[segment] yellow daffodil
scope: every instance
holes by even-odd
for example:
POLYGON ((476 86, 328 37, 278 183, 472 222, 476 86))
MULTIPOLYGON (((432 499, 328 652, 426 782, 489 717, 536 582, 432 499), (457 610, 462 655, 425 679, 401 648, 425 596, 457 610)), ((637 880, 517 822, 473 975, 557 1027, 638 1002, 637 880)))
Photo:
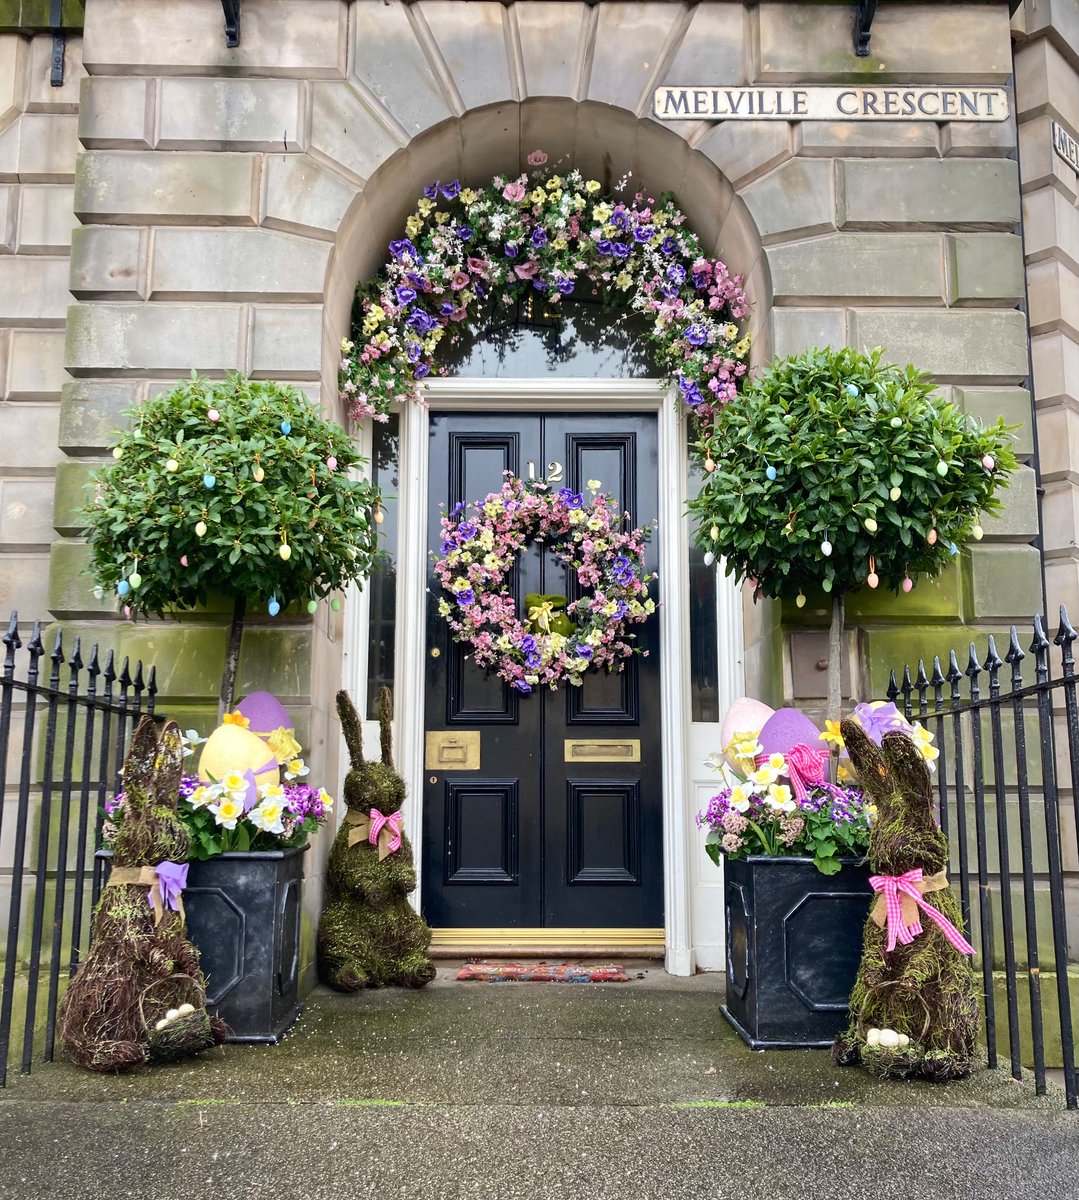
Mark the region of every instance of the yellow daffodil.
POLYGON ((939 748, 932 744, 934 735, 915 721, 911 731, 911 735, 919 752, 931 770, 936 770, 936 760, 940 754, 939 748))
POLYGON ((771 784, 768 789, 763 801, 767 806, 777 811, 788 813, 795 811, 796 805, 792 798, 791 790, 787 785, 771 784))
POLYGON ((249 728, 250 724, 249 718, 245 717, 237 710, 236 711, 225 713, 222 719, 223 725, 234 725, 245 729, 249 728))
POLYGON ((840 721, 836 720, 825 720, 825 730, 820 735, 820 740, 824 742, 830 747, 842 750, 844 747, 844 741, 840 729, 840 721))
POLYGON ((752 794, 748 788, 741 784, 732 788, 729 802, 731 807, 740 813, 746 812, 750 806, 752 794))
POLYGON ((285 771, 285 779, 290 780, 300 778, 308 775, 310 770, 302 758, 294 758, 287 763, 285 771))
POLYGON ((228 829, 235 829, 238 820, 243 816, 243 804, 230 795, 223 798, 211 808, 218 824, 228 829))
POLYGON ((245 792, 247 788, 247 780, 244 774, 238 771, 228 771, 222 778, 221 783, 225 790, 229 792, 245 792))
POLYGON ((755 785, 758 790, 763 790, 768 788, 775 784, 779 774, 770 766, 765 764, 748 775, 749 781, 755 785))
POLYGON ((270 734, 266 739, 267 744, 274 753, 279 763, 287 761, 298 756, 301 750, 301 745, 289 731, 283 727, 279 727, 270 734))
POLYGON ((333 807, 334 802, 332 796, 324 789, 319 789, 318 798, 325 811, 329 812, 333 807))
POLYGON ((188 803, 194 808, 201 808, 207 806, 211 800, 210 790, 205 786, 198 786, 188 799, 188 803))

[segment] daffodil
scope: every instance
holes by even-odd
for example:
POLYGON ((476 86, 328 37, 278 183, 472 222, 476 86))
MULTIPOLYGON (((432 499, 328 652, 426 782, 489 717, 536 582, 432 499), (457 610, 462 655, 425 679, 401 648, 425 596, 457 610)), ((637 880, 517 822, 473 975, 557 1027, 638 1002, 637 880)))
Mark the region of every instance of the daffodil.
POLYGON ((773 783, 768 788, 764 798, 764 803, 769 807, 777 811, 788 813, 795 811, 796 805, 793 799, 791 790, 788 786, 773 783))
POLYGON ((778 772, 766 763, 748 775, 749 781, 754 784, 757 790, 764 790, 775 784, 778 777, 778 772))
POLYGON ((940 754, 939 748, 932 744, 934 735, 919 723, 915 722, 911 731, 911 736, 919 752, 931 771, 936 771, 936 760, 940 754))
POLYGON ((250 720, 237 710, 229 713, 225 713, 222 719, 222 724, 227 725, 234 725, 244 729, 248 729, 250 725, 250 720))
POLYGON ((187 803, 194 808, 202 808, 207 806, 213 798, 208 787, 204 786, 199 786, 195 790, 188 798, 187 803))
POLYGON ((273 751, 278 762, 283 763, 299 755, 302 746, 289 731, 282 726, 270 733, 266 740, 268 746, 273 751))
POLYGON ((331 795, 324 789, 319 789, 318 798, 324 810, 328 812, 333 808, 334 801, 331 795))
POLYGON ((234 829, 238 821, 244 814, 243 804, 231 795, 227 795, 211 808, 218 824, 227 829, 234 829))
POLYGON ((774 770, 780 775, 788 774, 787 770, 785 756, 781 753, 771 753, 766 764, 774 770))
POLYGON ((248 818, 257 829, 270 833, 279 834, 283 832, 283 825, 284 805, 282 799, 274 797, 265 799, 248 814, 248 818))
POLYGON ((729 801, 730 806, 736 811, 740 813, 745 813, 750 807, 752 795, 751 791, 744 785, 737 785, 731 789, 729 801))
POLYGON ((820 740, 826 743, 828 746, 842 750, 844 747, 844 740, 840 728, 840 721, 836 720, 825 720, 825 730, 820 735, 820 740))
POLYGON ((241 792, 246 791, 247 785, 247 780, 243 772, 235 771, 227 771, 220 781, 223 788, 228 792, 241 792))

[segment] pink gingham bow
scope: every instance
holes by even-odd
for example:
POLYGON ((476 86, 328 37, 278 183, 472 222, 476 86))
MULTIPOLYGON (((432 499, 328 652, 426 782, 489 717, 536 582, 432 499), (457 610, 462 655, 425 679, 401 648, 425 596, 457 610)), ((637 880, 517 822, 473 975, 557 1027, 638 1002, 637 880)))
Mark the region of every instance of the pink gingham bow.
MULTIPOLYGON (((825 770, 829 757, 828 749, 814 749, 803 743, 798 743, 784 754, 785 765, 794 796, 801 803, 807 798, 808 788, 825 781, 825 770)), ((770 759, 770 754, 759 754, 755 760, 758 767, 764 765, 770 759)))
MULTIPOLYGON (((370 829, 368 837, 370 844, 375 845, 379 843, 379 836, 385 827, 390 831, 387 853, 391 853, 400 849, 402 844, 402 832, 403 814, 399 811, 385 816, 376 808, 372 807, 370 811, 370 829)), ((380 858, 386 856, 381 853, 382 848, 380 845, 380 858)))
MULTIPOLYGON (((917 935, 923 932, 917 910, 921 909, 941 930, 947 940, 958 953, 974 955, 974 948, 942 913, 923 899, 925 890, 940 890, 947 885, 945 872, 940 872, 929 880, 923 880, 923 870, 918 868, 897 876, 871 875, 869 882, 874 891, 880 893, 884 902, 887 927, 887 952, 893 951, 897 943, 910 944, 917 935)), ((879 918, 879 900, 871 915, 878 925, 885 923, 879 918)))

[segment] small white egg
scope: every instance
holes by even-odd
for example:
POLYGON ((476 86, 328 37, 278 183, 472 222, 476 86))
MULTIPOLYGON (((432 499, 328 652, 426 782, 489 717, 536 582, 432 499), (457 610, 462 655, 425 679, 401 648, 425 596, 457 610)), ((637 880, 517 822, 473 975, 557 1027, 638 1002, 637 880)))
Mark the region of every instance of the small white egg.
POLYGON ((898 1036, 899 1040, 898 1044, 900 1048, 906 1048, 910 1043, 910 1039, 908 1035, 901 1033, 898 1036))
POLYGON ((155 1026, 155 1030, 159 1031, 164 1029, 169 1023, 167 1019, 163 1017, 156 1022, 155 1026))
POLYGON ((899 1035, 896 1031, 884 1028, 879 1031, 879 1045, 883 1048, 896 1048, 899 1044, 899 1035))
POLYGON ((877 1028, 871 1028, 867 1032, 866 1041, 868 1045, 873 1046, 879 1045, 881 1031, 877 1028))
POLYGON ((185 1015, 193 1013, 195 1010, 194 1006, 190 1003, 184 1003, 179 1006, 177 1010, 178 1015, 185 1015))
POLYGON ((173 1008, 166 1011, 165 1018, 166 1021, 174 1021, 180 1014, 180 1010, 173 1008))

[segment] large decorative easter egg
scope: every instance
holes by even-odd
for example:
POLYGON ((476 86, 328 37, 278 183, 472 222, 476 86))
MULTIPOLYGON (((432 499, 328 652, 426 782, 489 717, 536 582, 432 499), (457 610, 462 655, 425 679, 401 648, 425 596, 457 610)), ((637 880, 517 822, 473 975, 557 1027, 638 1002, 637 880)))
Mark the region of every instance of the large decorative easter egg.
POLYGON ((758 739, 765 753, 788 753, 796 744, 804 744, 816 750, 824 745, 820 740, 820 731, 810 719, 797 708, 781 708, 772 715, 762 728, 758 739))
POLYGON ((772 716, 775 710, 758 700, 746 696, 733 701, 722 721, 720 744, 725 748, 736 733, 754 733, 762 729, 765 724, 772 716))
POLYGON ((290 733, 294 731, 294 724, 291 716, 276 697, 265 691, 257 691, 250 694, 238 703, 237 709, 249 722, 249 731, 261 737, 265 737, 279 728, 284 728, 290 733))
POLYGON ((201 781, 220 780, 230 771, 252 771, 258 784, 276 784, 281 782, 277 759, 266 743, 253 733, 239 726, 226 724, 215 729, 204 744, 200 758, 198 772, 201 781))

